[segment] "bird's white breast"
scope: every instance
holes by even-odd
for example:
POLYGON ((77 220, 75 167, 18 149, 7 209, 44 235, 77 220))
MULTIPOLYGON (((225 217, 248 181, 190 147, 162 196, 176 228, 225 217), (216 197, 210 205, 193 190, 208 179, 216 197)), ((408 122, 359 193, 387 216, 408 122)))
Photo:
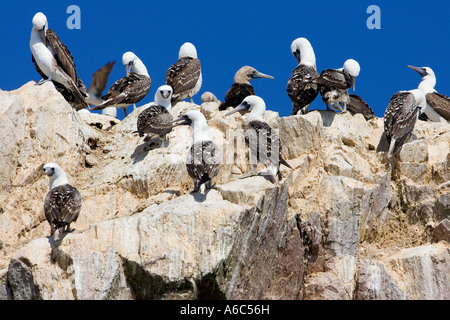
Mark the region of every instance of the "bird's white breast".
POLYGON ((41 38, 40 35, 33 31, 30 40, 30 48, 38 66, 45 75, 49 76, 52 65, 54 58, 50 50, 46 47, 41 38))

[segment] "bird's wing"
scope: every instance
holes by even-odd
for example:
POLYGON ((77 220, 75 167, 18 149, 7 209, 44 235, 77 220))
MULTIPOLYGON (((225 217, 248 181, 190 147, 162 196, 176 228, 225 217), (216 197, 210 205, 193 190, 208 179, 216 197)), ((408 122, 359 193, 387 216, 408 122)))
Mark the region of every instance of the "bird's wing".
POLYGON ((426 95, 427 103, 441 116, 448 121, 450 120, 450 97, 447 96, 436 92, 434 93, 430 93, 426 95))
POLYGON ((293 70, 291 78, 288 80, 287 89, 287 93, 293 104, 293 115, 297 114, 299 110, 312 103, 317 97, 319 92, 318 85, 315 81, 319 76, 317 72, 314 68, 310 68, 306 66, 301 65, 293 70))
POLYGON ((203 141, 203 142, 195 144, 190 148, 186 165, 189 175, 194 179, 200 182, 200 184, 204 183, 213 178, 219 173, 222 159, 220 150, 216 146, 212 141, 203 141))
POLYGON ((47 195, 44 204, 44 208, 46 219, 50 224, 54 224, 58 227, 61 227, 77 220, 78 217, 81 210, 82 200, 80 192, 75 188, 69 185, 65 185, 52 189, 47 195))
POLYGON ((350 88, 351 84, 345 76, 343 72, 339 70, 332 69, 328 69, 323 71, 318 78, 315 79, 315 82, 320 84, 324 86, 331 87, 339 89, 346 89, 350 88))
POLYGON ((403 140, 414 128, 417 118, 418 111, 416 102, 413 94, 406 92, 398 92, 391 99, 385 114, 385 132, 389 142, 393 139, 399 140, 403 140))
POLYGON ((234 106, 235 107, 239 105, 246 97, 251 95, 255 95, 255 91, 253 87, 249 84, 240 84, 234 83, 227 92, 225 96, 225 105, 227 106, 222 108, 225 109, 230 106, 234 106))
POLYGON ((103 109, 108 106, 117 105, 123 103, 133 104, 138 102, 142 100, 148 93, 150 89, 151 85, 151 79, 146 76, 139 75, 133 72, 127 76, 120 79, 115 82, 109 90, 107 94, 102 97, 105 102, 99 105, 92 108, 91 110, 98 110, 103 109))
POLYGON ((61 41, 56 32, 49 28, 46 33, 46 37, 50 46, 56 54, 55 59, 57 60, 58 64, 72 79, 76 84, 78 80, 78 77, 74 60, 71 54, 66 45, 61 41))
POLYGON ((201 74, 201 64, 199 59, 195 59, 187 57, 181 59, 174 64, 167 70, 166 75, 166 83, 172 87, 174 95, 181 92, 194 88, 201 74))
POLYGON ((137 125, 138 131, 141 135, 141 136, 145 133, 151 133, 161 135, 167 134, 172 130, 173 126, 173 116, 164 108, 160 106, 156 105, 152 105, 146 109, 138 115, 137 125))
POLYGON ((349 95, 349 101, 347 104, 347 109, 352 115, 357 114, 359 113, 363 115, 366 120, 369 120, 375 117, 375 115, 373 111, 367 103, 360 97, 356 95, 349 95))
POLYGON ((88 90, 88 92, 96 96, 101 96, 101 95, 107 84, 109 76, 112 70, 115 63, 116 62, 110 62, 95 72, 93 75, 91 84, 88 90))

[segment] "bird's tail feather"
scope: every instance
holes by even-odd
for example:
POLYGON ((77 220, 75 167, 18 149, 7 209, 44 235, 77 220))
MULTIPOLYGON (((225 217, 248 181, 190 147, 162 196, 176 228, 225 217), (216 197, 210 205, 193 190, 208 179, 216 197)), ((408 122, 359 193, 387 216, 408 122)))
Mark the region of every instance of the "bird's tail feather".
POLYGON ((83 108, 89 109, 90 107, 86 100, 87 96, 87 94, 83 94, 80 90, 80 89, 71 79, 68 83, 69 85, 68 89, 70 90, 76 100, 77 100, 82 104, 83 108))

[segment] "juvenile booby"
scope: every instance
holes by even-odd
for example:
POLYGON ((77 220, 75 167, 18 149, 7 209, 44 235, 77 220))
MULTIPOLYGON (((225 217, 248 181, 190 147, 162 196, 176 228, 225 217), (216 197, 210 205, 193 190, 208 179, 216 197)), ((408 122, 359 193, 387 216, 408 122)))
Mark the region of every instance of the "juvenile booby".
POLYGON ((235 107, 241 104, 246 97, 251 95, 255 95, 255 91, 253 87, 250 83, 251 80, 260 78, 273 79, 275 78, 271 76, 264 74, 249 66, 245 66, 240 69, 236 73, 234 78, 234 82, 230 89, 227 92, 225 96, 225 102, 220 103, 219 110, 224 111, 229 107, 235 107))
POLYGON ((346 112, 347 105, 349 102, 349 96, 348 91, 352 86, 354 95, 355 91, 355 82, 360 73, 360 66, 358 62, 352 59, 348 59, 344 64, 343 69, 328 69, 323 71, 317 79, 314 81, 319 84, 320 93, 323 101, 327 106, 327 110, 329 110, 330 104, 332 109, 341 111, 342 112, 346 112))
POLYGON ((147 95, 150 90, 151 84, 151 79, 143 62, 132 52, 127 52, 122 56, 122 61, 126 69, 127 75, 114 83, 106 95, 101 98, 105 101, 104 102, 92 108, 92 110, 101 110, 107 107, 112 107, 121 108, 124 112, 126 118, 127 114, 126 110, 128 106, 133 105, 136 109, 136 103, 140 102, 147 95), (130 72, 132 68, 134 72, 130 72))
POLYGON ((416 90, 404 91, 400 91, 393 95, 385 112, 384 117, 384 130, 387 140, 390 145, 388 155, 389 159, 394 154, 399 151, 405 142, 411 135, 418 117, 419 112, 419 108, 424 108, 426 105, 426 100, 425 96, 421 90, 415 89, 416 90))
POLYGON ((166 84, 172 87, 173 89, 172 103, 174 104, 179 101, 189 98, 191 103, 193 103, 192 97, 200 91, 202 84, 202 80, 201 63, 197 56, 197 51, 195 47, 192 43, 187 42, 182 45, 179 51, 179 60, 168 69, 166 73, 166 84))
POLYGON ((421 67, 407 66, 411 69, 419 73, 422 77, 422 81, 418 88, 425 94, 427 103, 426 107, 421 111, 432 121, 438 122, 445 121, 450 121, 450 97, 439 93, 435 90, 436 82, 436 77, 434 72, 431 68, 427 67, 421 67))
POLYGON ((62 42, 54 31, 48 28, 48 22, 46 17, 43 13, 39 12, 32 19, 33 26, 30 38, 30 47, 32 54, 32 61, 37 71, 44 78, 36 84, 40 85, 49 81, 52 81, 67 101, 77 110, 90 107, 86 101, 87 94, 86 89, 81 79, 78 77, 75 63, 70 51, 62 42))
POLYGON ((72 222, 76 222, 80 213, 82 204, 82 198, 80 192, 69 184, 66 174, 60 166, 54 163, 50 163, 45 165, 43 169, 45 174, 50 178, 50 190, 46 196, 44 204, 44 210, 46 218, 51 227, 51 231, 50 235, 52 238, 57 230, 60 238, 63 232, 70 231, 70 225, 72 222))
POLYGON ((244 177, 257 175, 257 161, 258 161, 265 165, 268 171, 267 172, 272 183, 277 184, 282 177, 280 170, 280 165, 282 164, 291 169, 292 168, 282 156, 282 149, 278 133, 268 125, 264 118, 266 107, 264 100, 257 96, 249 96, 236 108, 225 116, 228 116, 241 111, 250 111, 250 113, 246 119, 246 125, 244 131, 245 140, 247 145, 249 146, 252 159, 256 159, 253 163, 253 173, 244 177))
POLYGON ((349 101, 347 105, 347 110, 353 115, 358 114, 362 114, 366 120, 370 120, 374 118, 375 116, 374 112, 373 111, 367 103, 360 97, 356 95, 349 95, 349 101))
POLYGON ((175 120, 176 126, 183 125, 190 125, 193 129, 193 144, 188 153, 186 165, 189 176, 193 179, 194 185, 193 193, 200 191, 201 193, 205 193, 206 189, 212 189, 212 179, 218 175, 222 161, 222 154, 220 150, 212 140, 209 134, 207 122, 203 114, 197 110, 187 111, 185 115, 175 120))
POLYGON ((155 97, 154 103, 139 114, 137 121, 137 125, 139 136, 142 137, 147 133, 147 137, 143 141, 149 141, 153 135, 157 135, 163 139, 162 147, 166 147, 166 135, 172 131, 173 125, 173 118, 171 114, 171 99, 173 91, 171 87, 167 85, 165 85, 158 88, 155 97))
POLYGON ((315 100, 319 92, 318 85, 312 81, 319 76, 316 66, 316 59, 314 51, 309 41, 304 38, 297 38, 291 45, 291 50, 299 65, 293 70, 291 77, 288 81, 287 88, 287 93, 291 100, 293 107, 292 115, 305 114, 308 112, 309 105, 315 100))

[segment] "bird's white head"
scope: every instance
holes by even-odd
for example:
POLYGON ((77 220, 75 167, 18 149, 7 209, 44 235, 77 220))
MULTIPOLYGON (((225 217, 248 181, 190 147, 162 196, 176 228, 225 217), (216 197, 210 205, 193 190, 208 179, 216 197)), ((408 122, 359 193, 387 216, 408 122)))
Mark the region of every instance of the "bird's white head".
POLYGON ((171 100, 173 92, 173 90, 171 86, 167 85, 163 85, 158 88, 155 94, 155 103, 165 108, 170 112, 171 110, 171 100))
POLYGON ((356 79, 359 75, 361 70, 359 63, 355 60, 353 59, 349 59, 344 63, 343 70, 344 74, 350 76, 352 84, 353 92, 354 94, 355 92, 355 87, 356 79))
POLYGON ((129 52, 124 53, 122 57, 122 62, 126 70, 127 77, 130 73, 132 68, 135 73, 136 73, 140 75, 144 75, 149 76, 148 73, 147 69, 143 63, 134 53, 129 51, 129 52))
POLYGON ((48 24, 47 17, 41 12, 37 12, 39 13, 36 13, 32 20, 33 26, 33 28, 37 30, 38 31, 46 30, 48 28, 48 24))
POLYGON ((180 47, 179 54, 179 59, 181 59, 187 57, 193 58, 196 59, 197 57, 197 51, 195 47, 192 43, 186 42, 180 47))
POLYGON ((134 60, 138 57, 132 52, 130 51, 126 52, 125 52, 122 57, 122 62, 124 66, 128 65, 129 64, 133 64, 134 60))
POLYGON ((292 53, 295 57, 299 65, 301 64, 306 65, 308 65, 316 67, 316 59, 314 51, 312 46, 310 42, 305 38, 298 38, 292 42, 291 47, 291 51, 292 53))
POLYGON ((124 53, 122 57, 122 62, 126 70, 126 74, 128 75, 130 73, 136 58, 138 57, 134 54, 134 53, 129 51, 129 52, 124 53))
POLYGON ((348 59, 344 64, 343 71, 347 74, 354 78, 356 78, 359 76, 361 69, 359 64, 356 60, 352 59, 348 59))
POLYGON ((194 127, 196 123, 197 124, 207 125, 207 123, 206 119, 202 113, 198 110, 193 110, 186 112, 183 116, 175 120, 174 122, 177 122, 177 126, 184 125, 188 125, 194 127))
POLYGON ((205 141, 211 141, 208 130, 208 127, 206 119, 200 111, 196 110, 191 110, 186 113, 181 117, 175 120, 174 119, 175 126, 186 125, 190 125, 193 129, 193 135, 194 143, 205 141))
POLYGON ((67 177, 65 173, 61 167, 58 164, 54 163, 49 163, 43 166, 43 168, 44 174, 48 176, 50 180, 50 190, 62 185, 69 184, 67 177))
POLYGON ((413 70, 417 72, 422 77, 422 81, 419 86, 418 88, 424 92, 426 94, 435 92, 436 81, 436 77, 434 71, 429 67, 417 67, 411 66, 409 65, 408 67, 413 70))
POLYGON ((266 105, 263 99, 257 96, 251 95, 253 96, 247 96, 240 105, 226 115, 227 116, 231 115, 238 112, 245 111, 249 111, 250 115, 247 118, 247 122, 253 121, 255 120, 264 121, 264 117, 266 109, 266 105))

